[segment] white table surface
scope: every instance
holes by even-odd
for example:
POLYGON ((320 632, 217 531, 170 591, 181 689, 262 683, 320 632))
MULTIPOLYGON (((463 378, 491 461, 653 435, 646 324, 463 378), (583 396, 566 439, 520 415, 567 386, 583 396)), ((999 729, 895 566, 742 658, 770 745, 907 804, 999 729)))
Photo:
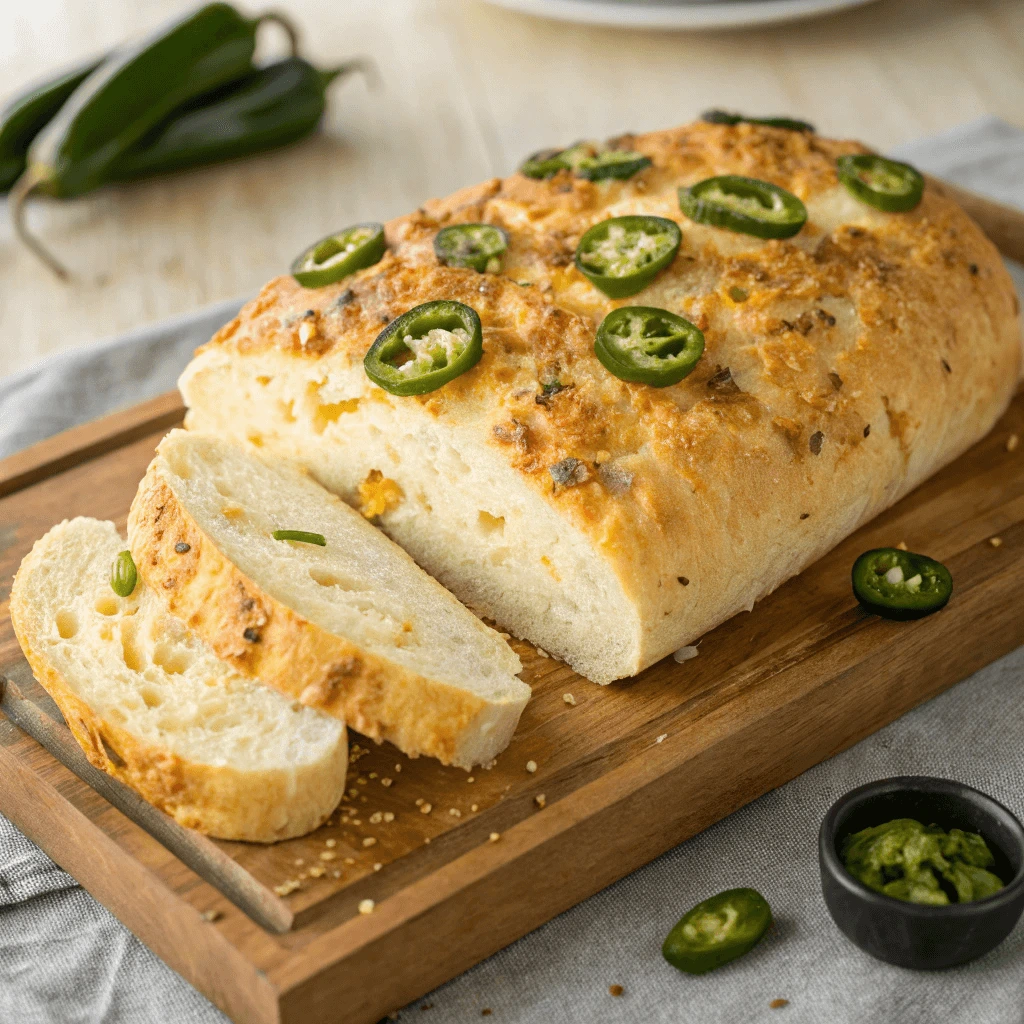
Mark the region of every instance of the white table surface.
MULTIPOLYGON (((71 285, 58 283, 14 243, 6 216, 0 215, 0 377, 53 352, 84 346, 127 329, 259 288, 312 239, 359 219, 386 219, 466 184, 511 171, 525 154, 542 146, 682 123, 710 106, 805 117, 827 134, 857 137, 883 148, 990 113, 1024 125, 1024 2, 1020 0, 890 0, 807 23, 758 30, 693 34, 589 28, 532 19, 471 0, 281 0, 277 5, 301 24, 309 54, 326 65, 360 53, 374 58, 384 80, 378 92, 353 79, 334 87, 323 134, 295 147, 247 161, 108 190, 69 203, 35 203, 29 219, 36 231, 77 273, 71 285)), ((0 98, 35 77, 97 52, 190 6, 180 0, 34 0, 5 6, 0 42, 0 98)))

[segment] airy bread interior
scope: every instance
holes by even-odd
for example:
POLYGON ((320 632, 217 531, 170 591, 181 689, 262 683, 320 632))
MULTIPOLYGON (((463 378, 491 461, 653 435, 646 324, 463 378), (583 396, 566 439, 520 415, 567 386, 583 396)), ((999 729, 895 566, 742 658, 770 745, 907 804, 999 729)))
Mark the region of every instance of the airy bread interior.
POLYGON ((343 795, 347 756, 345 725, 238 673, 218 658, 202 640, 166 612, 140 579, 130 597, 119 597, 110 586, 111 562, 127 546, 112 523, 78 517, 54 527, 35 547, 18 574, 12 596, 12 613, 18 635, 37 675, 57 701, 87 753, 105 756, 99 766, 114 772, 185 823, 223 837, 268 841, 299 835, 320 825, 343 795), (132 773, 147 766, 149 777, 142 786, 132 773))
POLYGON ((328 367, 269 352, 239 360, 213 347, 197 356, 179 382, 189 410, 187 425, 193 429, 250 442, 305 467, 322 484, 354 506, 377 514, 380 526, 424 568, 471 607, 513 633, 569 660, 575 670, 602 684, 638 670, 642 628, 620 580, 581 533, 519 479, 506 462, 485 445, 475 443, 473 430, 454 431, 450 421, 428 414, 416 402, 391 399, 382 392, 367 399, 362 367, 328 367))

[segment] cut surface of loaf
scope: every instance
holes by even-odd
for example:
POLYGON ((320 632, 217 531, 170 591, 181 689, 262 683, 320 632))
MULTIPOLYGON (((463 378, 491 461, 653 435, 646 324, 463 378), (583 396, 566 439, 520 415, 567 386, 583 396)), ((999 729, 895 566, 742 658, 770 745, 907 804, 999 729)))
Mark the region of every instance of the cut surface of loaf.
POLYGON ((531 691, 518 677, 520 660, 500 636, 472 614, 368 521, 297 468, 230 442, 178 430, 165 437, 132 505, 128 537, 141 574, 168 605, 233 665, 313 707, 342 716, 349 726, 377 740, 389 740, 412 757, 423 753, 462 767, 489 762, 508 744, 531 691), (323 535, 325 546, 273 538, 279 530, 298 530, 323 535))
POLYGON ((112 523, 79 517, 56 526, 37 542, 20 567, 12 589, 11 614, 17 636, 36 677, 59 706, 70 728, 92 764, 123 781, 183 825, 223 839, 270 842, 302 835, 320 826, 343 796, 348 758, 344 725, 238 673, 215 655, 208 645, 167 611, 140 579, 130 597, 119 597, 110 586, 111 564, 125 544, 112 523))
POLYGON ((534 641, 598 683, 634 674, 772 591, 982 437, 1005 409, 1018 376, 1019 335, 1014 287, 994 247, 937 183, 929 182, 920 205, 909 213, 885 214, 855 199, 837 180, 836 157, 866 151, 860 144, 758 125, 696 124, 612 141, 648 156, 652 165, 623 181, 587 181, 564 169, 545 181, 513 174, 431 203, 387 226, 389 251, 379 263, 326 288, 307 289, 288 276, 275 280, 201 351, 180 379, 190 428, 245 440, 304 465, 319 481, 368 513, 446 587, 509 631, 534 641), (429 395, 395 398, 368 380, 361 361, 384 325, 422 302, 454 299, 474 307, 482 321, 484 356, 472 369, 429 395), (623 305, 655 306, 681 314, 705 332, 705 354, 689 377, 664 389, 619 380, 594 355, 595 331, 610 310, 623 305), (580 235, 599 221, 628 214, 651 214, 678 222, 683 242, 672 264, 627 300, 609 300, 573 266, 580 235), (764 179, 796 194, 809 209, 807 225, 789 240, 764 240, 688 220, 679 209, 678 188, 726 173, 764 179), (497 275, 439 265, 432 243, 440 228, 462 222, 491 222, 507 231, 510 245, 497 275))

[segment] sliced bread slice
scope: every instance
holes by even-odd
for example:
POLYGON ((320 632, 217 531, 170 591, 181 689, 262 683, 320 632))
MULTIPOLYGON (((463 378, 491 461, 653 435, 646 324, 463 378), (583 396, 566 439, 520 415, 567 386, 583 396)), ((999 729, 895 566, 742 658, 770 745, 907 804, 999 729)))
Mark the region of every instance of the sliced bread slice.
POLYGON ((263 458, 256 450, 208 436, 175 430, 163 440, 132 505, 128 526, 130 545, 142 577, 166 604, 232 665, 312 707, 341 716, 350 727, 378 741, 387 739, 410 756, 425 754, 464 768, 490 761, 509 743, 531 689, 515 676, 522 666, 511 648, 367 520, 290 463, 263 458), (274 538, 280 530, 299 530, 322 536, 324 545, 274 538))
POLYGON ((110 583, 112 561, 126 546, 112 523, 79 517, 55 526, 30 550, 14 579, 10 605, 15 632, 37 679, 52 696, 91 763, 124 782, 183 825, 222 839, 268 842, 300 836, 320 826, 343 796, 348 757, 344 725, 236 672, 164 608, 140 579, 130 597, 117 596, 110 583))

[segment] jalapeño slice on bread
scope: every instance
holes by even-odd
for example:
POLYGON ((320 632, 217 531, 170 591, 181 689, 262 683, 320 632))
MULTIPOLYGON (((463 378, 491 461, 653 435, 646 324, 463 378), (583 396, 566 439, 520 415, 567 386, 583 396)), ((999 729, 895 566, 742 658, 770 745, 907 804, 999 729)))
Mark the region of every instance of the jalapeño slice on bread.
POLYGON ((369 222, 355 225, 321 239, 302 253, 292 264, 291 271, 296 280, 305 287, 312 288, 324 287, 378 262, 385 252, 386 244, 383 225, 375 222, 369 222))
POLYGON ((500 257, 508 247, 508 235, 502 228, 484 223, 450 225, 440 230, 434 238, 433 249, 439 260, 451 267, 472 269, 482 272, 486 271, 497 273, 501 268, 500 257))
POLYGON ((703 224, 766 239, 779 239, 791 237, 799 232, 807 220, 807 210, 800 199, 786 190, 767 181, 735 175, 725 175, 707 179, 687 188, 679 188, 679 201, 681 209, 690 219, 703 224))
POLYGON ((732 126, 743 123, 752 124, 786 130, 811 133, 816 133, 813 125, 805 121, 782 116, 764 117, 750 117, 717 109, 713 109, 704 112, 700 117, 705 123, 720 124, 732 126))
POLYGON ((479 316, 471 307, 454 300, 440 300, 421 304, 395 319, 378 336, 364 358, 365 372, 372 381, 393 395, 404 397, 425 394, 436 390, 474 366, 482 356, 482 331, 479 316))
POLYGON ((615 310, 606 316, 598 329, 594 347, 597 358, 608 371, 621 379, 661 387, 678 383, 694 369, 704 352, 704 335, 694 324, 680 316, 660 308, 637 306, 626 306, 615 310))
POLYGON ((907 212, 917 206, 922 198, 925 184, 923 176, 910 165, 871 154, 852 154, 839 157, 836 163, 838 176, 845 188, 857 199, 884 212, 907 212))
POLYGON ((648 285, 658 273, 672 262, 681 244, 681 231, 673 220, 655 216, 632 215, 612 218, 598 223, 585 232, 578 245, 575 256, 575 266, 589 281, 611 298, 620 298, 635 294, 648 285))

